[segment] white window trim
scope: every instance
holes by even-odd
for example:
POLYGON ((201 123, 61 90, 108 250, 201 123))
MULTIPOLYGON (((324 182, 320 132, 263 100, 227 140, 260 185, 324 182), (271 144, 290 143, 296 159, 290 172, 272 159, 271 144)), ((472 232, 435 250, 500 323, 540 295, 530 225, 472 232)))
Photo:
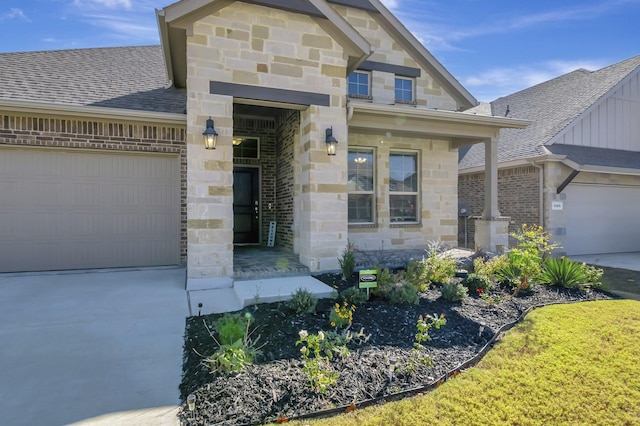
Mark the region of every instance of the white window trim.
MULTIPOLYGON (((355 94, 348 93, 348 97, 356 99, 372 99, 372 73, 369 71, 356 70, 351 73, 352 74, 361 74, 366 75, 369 77, 367 78, 368 84, 367 91, 367 95, 363 95, 355 94)), ((349 83, 347 77, 347 93, 349 89, 348 87, 349 83)))
POLYGON ((415 104, 416 102, 416 79, 411 77, 405 77, 396 75, 394 81, 394 95, 395 101, 396 103, 411 104, 415 104), (410 81, 412 85, 411 92, 411 99, 410 101, 402 100, 396 98, 395 80, 403 80, 410 81))
POLYGON ((416 198, 416 202, 415 206, 416 216, 415 220, 409 221, 392 221, 390 225, 405 224, 416 224, 421 223, 422 211, 421 194, 422 190, 421 173, 421 160, 419 151, 409 150, 391 150, 389 153, 389 180, 391 180, 391 156, 396 155, 414 155, 416 163, 417 187, 415 192, 397 191, 391 191, 390 187, 388 187, 388 195, 389 197, 387 205, 389 210, 389 216, 391 221, 391 196, 414 195, 416 198))
POLYGON ((349 217, 347 217, 348 223, 349 226, 366 225, 371 225, 376 223, 377 219, 376 213, 377 197, 376 193, 377 183, 376 150, 372 147, 352 147, 348 149, 348 154, 361 152, 362 153, 370 154, 372 158, 372 191, 348 191, 346 196, 353 195, 372 195, 371 212, 371 222, 353 222, 349 221, 349 217))

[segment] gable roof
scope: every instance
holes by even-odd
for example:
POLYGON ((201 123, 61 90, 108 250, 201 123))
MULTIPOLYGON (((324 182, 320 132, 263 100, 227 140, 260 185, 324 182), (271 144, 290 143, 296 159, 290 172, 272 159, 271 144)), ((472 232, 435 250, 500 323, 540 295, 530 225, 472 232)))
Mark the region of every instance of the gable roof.
MULTIPOLYGON (((334 9, 331 4, 356 8, 368 11, 403 47, 415 60, 429 72, 432 77, 454 97, 463 110, 477 105, 477 101, 462 85, 379 0, 243 0, 246 2, 293 12, 306 14, 311 17, 344 47, 349 56, 348 73, 354 70, 374 52, 370 43, 334 9)), ((167 72, 170 80, 178 87, 186 87, 186 32, 193 21, 222 9, 236 0, 181 0, 173 4, 156 11, 167 72)))
MULTIPOLYGON (((602 99, 624 79, 640 67, 640 55, 596 71, 580 69, 532 87, 498 99, 490 103, 491 114, 504 117, 507 112, 509 117, 529 119, 533 123, 525 129, 504 129, 500 131, 498 158, 499 163, 538 157, 553 152, 553 145, 546 146, 561 132, 580 117, 587 109, 602 99)), ((466 152, 459 163, 460 170, 484 165, 484 145, 475 145, 466 152)), ((484 104, 469 111, 487 111, 488 105, 484 104)), ((571 155, 576 155, 581 146, 571 150, 571 155)))
POLYGON ((79 107, 92 106, 108 108, 184 114, 186 105, 186 91, 167 87, 167 79, 163 64, 162 52, 160 46, 138 46, 136 47, 125 47, 5 53, 0 54, 0 105, 18 101, 56 104, 79 107))

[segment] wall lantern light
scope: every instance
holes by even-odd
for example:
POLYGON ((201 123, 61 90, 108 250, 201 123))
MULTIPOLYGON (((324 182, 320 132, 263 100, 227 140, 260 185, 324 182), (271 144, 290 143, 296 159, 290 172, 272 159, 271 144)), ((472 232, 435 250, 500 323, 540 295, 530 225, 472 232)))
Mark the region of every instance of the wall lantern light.
POLYGON ((325 139, 327 150, 327 155, 332 156, 336 155, 336 149, 338 142, 333 136, 332 133, 332 127, 326 129, 326 141, 325 139))
POLYGON ((203 133, 203 137, 205 146, 205 148, 211 150, 216 148, 217 138, 218 138, 218 134, 214 128, 214 120, 210 118, 206 120, 206 128, 203 133))

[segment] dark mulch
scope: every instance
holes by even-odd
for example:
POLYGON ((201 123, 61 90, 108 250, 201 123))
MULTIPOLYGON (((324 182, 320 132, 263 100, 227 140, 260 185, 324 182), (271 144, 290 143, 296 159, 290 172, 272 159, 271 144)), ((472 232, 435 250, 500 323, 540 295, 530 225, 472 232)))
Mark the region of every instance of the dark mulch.
MULTIPOLYGON (((315 315, 297 315, 282 303, 263 304, 247 308, 252 314, 265 347, 257 363, 230 377, 215 377, 202 363, 202 355, 209 356, 218 348, 207 332, 204 322, 212 329, 219 314, 187 318, 183 368, 184 376, 180 389, 183 402, 188 394, 194 393, 197 399, 196 410, 189 413, 183 405, 179 417, 196 425, 229 425, 269 423, 284 417, 290 418, 318 411, 393 394, 430 383, 455 369, 479 353, 501 327, 517 320, 531 306, 612 298, 608 294, 592 291, 570 290, 546 286, 536 286, 531 291, 512 297, 504 290, 493 290, 490 295, 503 298, 499 303, 489 303, 474 295, 457 304, 441 299, 440 290, 432 289, 421 295, 420 305, 393 305, 385 301, 373 299, 356 309, 351 329, 358 332, 362 327, 371 337, 365 345, 350 344, 350 356, 345 359, 335 358, 333 366, 340 375, 337 383, 322 394, 311 391, 307 378, 302 370, 299 347, 295 346, 299 331, 304 329, 311 333, 330 330, 328 315, 335 301, 320 300, 315 315), (447 324, 439 330, 431 329, 432 340, 426 344, 426 353, 433 365, 419 365, 415 371, 403 373, 406 369, 416 333, 416 321, 420 315, 445 313, 447 324), (389 382, 389 360, 393 356, 398 359, 397 372, 389 382)), ((339 275, 327 274, 316 277, 326 283, 340 289, 353 284, 341 281, 339 275)))

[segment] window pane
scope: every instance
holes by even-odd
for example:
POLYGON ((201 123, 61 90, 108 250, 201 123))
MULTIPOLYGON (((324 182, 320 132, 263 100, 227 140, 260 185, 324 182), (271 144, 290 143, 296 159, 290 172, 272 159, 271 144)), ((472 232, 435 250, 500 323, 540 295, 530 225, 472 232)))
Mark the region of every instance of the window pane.
POLYGON ((390 195, 390 214, 391 222, 417 222, 417 213, 416 204, 417 196, 413 195, 390 195))
POLYGON ((258 158, 259 146, 259 141, 257 138, 239 137, 234 137, 233 153, 234 157, 239 158, 258 158))
POLYGON ((373 222, 372 212, 373 210, 373 195, 369 194, 349 194, 348 199, 348 219, 349 223, 369 223, 373 222))
POLYGON ((353 72, 348 77, 348 94, 362 96, 369 96, 369 74, 365 73, 353 72))
POLYGON ((392 192, 418 192, 417 171, 417 159, 415 154, 390 154, 390 175, 389 190, 392 192))
POLYGON ((409 102, 413 101, 413 81, 408 79, 395 78, 395 99, 401 101, 409 102))
POLYGON ((352 192, 373 191, 374 184, 373 179, 373 152, 362 152, 352 151, 348 153, 348 192, 352 192))

